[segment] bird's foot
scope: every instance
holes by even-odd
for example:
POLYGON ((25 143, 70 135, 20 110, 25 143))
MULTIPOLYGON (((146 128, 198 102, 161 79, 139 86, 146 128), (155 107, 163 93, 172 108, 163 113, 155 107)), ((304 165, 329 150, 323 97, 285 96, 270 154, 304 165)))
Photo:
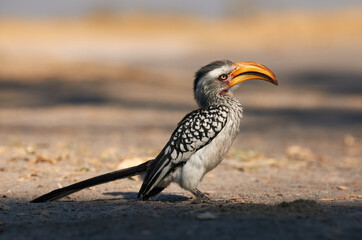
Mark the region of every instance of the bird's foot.
POLYGON ((214 201, 210 199, 211 200, 199 199, 201 198, 196 198, 192 200, 191 203, 192 204, 200 204, 204 203, 208 204, 212 204, 214 201))
POLYGON ((221 204, 228 204, 233 202, 230 200, 217 200, 215 201, 214 202, 214 203, 221 204))
POLYGON ((206 195, 196 188, 193 192, 192 190, 191 193, 197 198, 191 201, 193 202, 190 203, 195 204, 205 203, 212 204, 225 204, 232 203, 232 201, 230 200, 213 200, 211 199, 206 195))
POLYGON ((191 191, 191 193, 197 198, 192 201, 192 203, 198 204, 196 203, 213 203, 213 200, 212 200, 207 196, 199 190, 196 187, 195 190, 191 191))
POLYGON ((218 204, 220 205, 232 203, 232 201, 228 200, 215 200, 209 199, 207 200, 199 198, 198 198, 191 200, 191 204, 200 204, 204 203, 209 204, 218 204))

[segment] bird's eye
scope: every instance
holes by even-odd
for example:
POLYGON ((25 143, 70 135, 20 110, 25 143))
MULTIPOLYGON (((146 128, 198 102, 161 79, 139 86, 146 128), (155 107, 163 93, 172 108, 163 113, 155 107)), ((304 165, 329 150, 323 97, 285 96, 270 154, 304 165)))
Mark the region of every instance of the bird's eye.
POLYGON ((223 75, 220 75, 218 79, 222 81, 226 80, 228 77, 229 76, 225 74, 221 74, 223 75))

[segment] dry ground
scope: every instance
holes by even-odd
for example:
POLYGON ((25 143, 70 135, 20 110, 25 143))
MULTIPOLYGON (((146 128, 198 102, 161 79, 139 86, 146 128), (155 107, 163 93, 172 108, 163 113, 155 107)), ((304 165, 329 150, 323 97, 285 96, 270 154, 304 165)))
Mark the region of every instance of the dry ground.
MULTIPOLYGON (((362 235, 362 162, 361 157, 362 121, 362 74, 360 66, 351 57, 359 55, 353 50, 362 48, 355 40, 346 48, 342 39, 332 38, 329 31, 320 33, 330 40, 331 47, 323 50, 320 45, 326 40, 310 41, 308 46, 294 42, 308 50, 295 50, 293 46, 283 50, 254 42, 251 51, 241 47, 235 50, 219 48, 210 54, 205 50, 173 42, 174 55, 169 60, 166 49, 160 54, 146 51, 145 56, 154 56, 155 61, 142 61, 111 59, 120 52, 108 53, 106 61, 99 53, 107 52, 110 46, 89 51, 92 46, 100 46, 103 40, 83 48, 92 59, 87 62, 69 49, 58 47, 63 40, 44 33, 53 29, 51 24, 43 30, 41 26, 35 29, 54 41, 49 45, 38 44, 36 48, 22 42, 26 37, 31 38, 32 34, 13 31, 13 35, 0 41, 0 173, 0 239, 72 238, 77 239, 161 239, 208 238, 227 239, 236 238, 259 239, 360 239, 362 235), (273 68, 281 85, 276 87, 263 82, 249 82, 240 87, 236 94, 245 107, 245 119, 241 132, 224 162, 205 177, 199 188, 214 199, 231 200, 231 203, 193 204, 190 194, 173 184, 155 201, 137 201, 136 196, 141 183, 137 178, 127 179, 87 189, 60 201, 42 204, 30 204, 29 200, 56 188, 96 175, 135 164, 151 158, 157 154, 182 116, 196 107, 192 97, 192 74, 198 67, 220 56, 223 51, 226 58, 258 60, 273 68), (39 51, 40 57, 30 62, 31 51, 39 51), (188 54, 179 54, 185 50, 174 47, 180 45, 189 50, 188 54), (46 51, 54 58, 46 60, 46 51), (257 51, 259 45, 264 46, 261 51, 257 51)), ((348 32, 354 40, 359 37, 351 23, 360 15, 350 14, 350 18, 336 18, 350 21, 348 32)), ((320 21, 310 35, 319 34, 318 28, 332 23, 320 21)), ((85 28, 76 24, 63 35, 85 28)), ((11 33, 9 25, 2 22, 1 31, 11 33)), ((306 23, 295 16, 294 23, 301 27, 306 23)), ((82 40, 88 31, 74 36, 82 40)), ((273 29, 284 17, 269 25, 273 29)), ((293 30, 293 20, 285 28, 293 30)), ((215 34, 205 30, 200 40, 207 34, 215 34)), ((233 44, 227 41, 215 41, 219 43, 233 44)), ((154 48, 161 49, 162 42, 154 48)))

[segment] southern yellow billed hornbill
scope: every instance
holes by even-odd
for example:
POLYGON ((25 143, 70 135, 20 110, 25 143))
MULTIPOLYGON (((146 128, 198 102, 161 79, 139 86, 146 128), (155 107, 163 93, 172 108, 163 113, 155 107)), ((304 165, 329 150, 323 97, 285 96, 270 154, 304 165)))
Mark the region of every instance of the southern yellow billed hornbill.
POLYGON ((134 167, 116 171, 85 180, 51 192, 35 199, 31 202, 43 202, 56 200, 88 187, 135 175, 141 174, 144 180, 138 195, 139 199, 146 200, 158 194, 172 182, 178 183, 183 188, 189 191, 197 198, 210 201, 208 197, 196 188, 205 174, 216 167, 223 159, 238 133, 243 115, 243 108, 237 99, 232 96, 231 89, 241 82, 252 79, 261 79, 279 85, 272 71, 263 65, 255 62, 243 61, 234 63, 228 60, 222 61, 215 61, 203 67, 196 73, 194 83, 194 96, 200 108, 188 114, 180 121, 166 145, 156 158, 134 167))

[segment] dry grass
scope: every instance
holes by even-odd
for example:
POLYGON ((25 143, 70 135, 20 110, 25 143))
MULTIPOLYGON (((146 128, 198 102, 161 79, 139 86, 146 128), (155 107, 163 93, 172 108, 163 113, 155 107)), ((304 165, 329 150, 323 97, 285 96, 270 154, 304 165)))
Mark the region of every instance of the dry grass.
POLYGON ((358 50, 362 49, 362 9, 354 9, 320 13, 291 12, 285 13, 265 13, 246 18, 236 19, 206 20, 189 18, 177 16, 159 16, 138 14, 118 16, 93 16, 81 19, 45 20, 28 20, 6 19, 0 20, 0 74, 15 74, 21 72, 32 72, 35 68, 34 60, 42 61, 43 70, 37 69, 39 75, 45 72, 44 68, 59 69, 58 63, 76 60, 90 62, 94 60, 101 61, 105 59, 118 62, 129 58, 166 57, 179 57, 208 52, 212 49, 213 52, 239 51, 281 52, 296 49, 319 49, 345 48, 358 50))
POLYGON ((242 19, 202 20, 183 17, 146 15, 127 15, 120 17, 109 16, 97 17, 91 17, 82 19, 52 20, 43 21, 37 20, 1 20, 0 25, 0 32, 2 33, 1 46, 22 44, 27 45, 34 43, 45 48, 44 44, 58 44, 67 45, 71 43, 108 43, 117 45, 125 41, 133 41, 180 44, 189 42, 199 47, 209 48, 210 46, 230 44, 232 48, 243 48, 258 47, 262 45, 279 48, 287 45, 292 47, 298 45, 319 47, 328 44, 338 44, 361 45, 362 31, 362 9, 355 9, 321 13, 292 12, 284 13, 266 13, 242 19))

